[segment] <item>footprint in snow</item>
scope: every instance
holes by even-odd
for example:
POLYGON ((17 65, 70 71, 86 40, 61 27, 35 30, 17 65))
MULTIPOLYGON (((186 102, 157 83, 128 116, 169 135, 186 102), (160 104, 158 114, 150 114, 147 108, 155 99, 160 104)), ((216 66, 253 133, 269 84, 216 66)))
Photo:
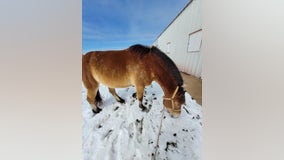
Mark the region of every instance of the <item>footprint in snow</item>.
POLYGON ((143 125, 143 122, 144 118, 140 119, 142 120, 136 119, 135 123, 136 129, 138 132, 136 132, 137 134, 137 140, 140 144, 142 140, 143 125))

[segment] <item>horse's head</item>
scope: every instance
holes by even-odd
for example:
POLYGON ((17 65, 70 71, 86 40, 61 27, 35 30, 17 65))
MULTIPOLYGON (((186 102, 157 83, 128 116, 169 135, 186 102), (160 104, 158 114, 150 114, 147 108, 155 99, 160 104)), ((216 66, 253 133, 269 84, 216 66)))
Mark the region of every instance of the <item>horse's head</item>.
POLYGON ((171 116, 176 118, 179 117, 179 116, 181 112, 181 107, 184 103, 185 105, 185 92, 183 88, 181 87, 177 87, 172 96, 173 97, 164 97, 163 103, 167 109, 171 116))

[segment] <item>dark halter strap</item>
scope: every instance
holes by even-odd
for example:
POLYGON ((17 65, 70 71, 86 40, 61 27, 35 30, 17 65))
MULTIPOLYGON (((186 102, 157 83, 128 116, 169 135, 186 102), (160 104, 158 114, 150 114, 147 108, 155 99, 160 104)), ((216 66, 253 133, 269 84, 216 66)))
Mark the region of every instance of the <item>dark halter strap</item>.
POLYGON ((175 111, 179 111, 182 109, 174 109, 174 104, 173 100, 175 97, 178 91, 179 87, 180 86, 177 86, 172 96, 172 97, 169 98, 165 97, 162 99, 167 100, 168 100, 172 102, 172 110, 175 111))

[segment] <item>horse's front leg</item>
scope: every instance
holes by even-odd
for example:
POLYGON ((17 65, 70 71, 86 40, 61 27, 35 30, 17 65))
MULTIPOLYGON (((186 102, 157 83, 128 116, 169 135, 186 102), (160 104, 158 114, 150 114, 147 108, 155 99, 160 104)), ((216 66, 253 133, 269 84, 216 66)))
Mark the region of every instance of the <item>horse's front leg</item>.
POLYGON ((145 111, 148 109, 143 105, 142 100, 143 102, 143 95, 145 86, 136 86, 136 92, 137 90, 136 97, 137 97, 139 102, 139 107, 143 110, 141 111, 145 111))
POLYGON ((125 100, 123 99, 119 96, 117 94, 114 88, 109 88, 109 92, 113 95, 117 102, 124 103, 125 103, 125 100))

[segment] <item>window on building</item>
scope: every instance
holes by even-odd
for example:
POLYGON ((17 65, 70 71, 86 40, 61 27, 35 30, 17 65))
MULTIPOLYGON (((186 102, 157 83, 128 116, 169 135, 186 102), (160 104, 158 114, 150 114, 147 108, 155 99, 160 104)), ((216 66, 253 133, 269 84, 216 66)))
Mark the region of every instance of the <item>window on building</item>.
POLYGON ((170 51, 171 47, 170 49, 171 42, 168 42, 167 45, 167 52, 169 55, 170 51))
POLYGON ((202 29, 198 30, 189 34, 188 48, 188 52, 196 52, 200 51, 201 47, 202 39, 202 29))

